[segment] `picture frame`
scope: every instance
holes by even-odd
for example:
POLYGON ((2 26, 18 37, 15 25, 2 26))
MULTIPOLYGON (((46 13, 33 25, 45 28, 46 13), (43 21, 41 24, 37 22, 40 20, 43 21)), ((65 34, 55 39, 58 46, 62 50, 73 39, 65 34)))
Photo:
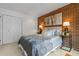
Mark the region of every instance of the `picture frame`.
POLYGON ((54 17, 53 21, 53 25, 62 25, 62 13, 57 13, 59 14, 55 14, 54 17))
POLYGON ((50 16, 46 17, 44 21, 45 26, 49 26, 56 25, 62 25, 62 13, 60 13, 50 16))

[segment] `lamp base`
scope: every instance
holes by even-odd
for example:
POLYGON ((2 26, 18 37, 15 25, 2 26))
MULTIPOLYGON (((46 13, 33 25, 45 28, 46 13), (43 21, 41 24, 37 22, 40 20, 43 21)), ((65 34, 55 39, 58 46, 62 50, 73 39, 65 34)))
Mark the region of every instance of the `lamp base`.
POLYGON ((64 29, 64 35, 69 35, 69 31, 67 27, 64 29))

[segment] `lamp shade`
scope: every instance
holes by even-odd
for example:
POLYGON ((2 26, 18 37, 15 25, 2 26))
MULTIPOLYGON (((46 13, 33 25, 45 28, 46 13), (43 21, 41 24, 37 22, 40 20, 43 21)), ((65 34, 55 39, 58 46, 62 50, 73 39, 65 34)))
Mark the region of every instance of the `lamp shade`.
POLYGON ((39 25, 40 28, 42 28, 42 25, 39 25))
POLYGON ((64 21, 63 26, 70 26, 70 22, 65 22, 64 21))

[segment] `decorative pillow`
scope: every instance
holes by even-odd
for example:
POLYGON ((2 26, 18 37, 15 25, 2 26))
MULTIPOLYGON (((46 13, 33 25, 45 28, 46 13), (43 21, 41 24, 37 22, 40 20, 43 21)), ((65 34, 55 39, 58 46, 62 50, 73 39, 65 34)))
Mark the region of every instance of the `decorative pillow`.
POLYGON ((53 35, 52 31, 48 31, 47 33, 47 37, 49 37, 53 36, 53 35))
POLYGON ((44 37, 49 37, 53 36, 53 35, 52 31, 48 30, 46 31, 44 31, 43 34, 44 37))
POLYGON ((61 31, 56 29, 54 32, 54 36, 59 36, 61 33, 61 31))
POLYGON ((61 30, 57 28, 54 28, 50 30, 44 30, 42 33, 43 36, 46 37, 57 36, 59 36, 61 34, 61 30))

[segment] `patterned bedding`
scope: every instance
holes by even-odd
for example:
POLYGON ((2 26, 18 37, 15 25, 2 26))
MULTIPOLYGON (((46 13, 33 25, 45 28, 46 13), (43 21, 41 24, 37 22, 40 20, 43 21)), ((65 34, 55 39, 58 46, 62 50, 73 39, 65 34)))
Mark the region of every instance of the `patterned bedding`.
POLYGON ((18 43, 21 44, 21 45, 28 55, 29 56, 42 56, 46 54, 48 52, 54 48, 59 45, 61 45, 62 41, 61 37, 57 36, 51 37, 46 37, 35 35, 31 35, 27 36, 22 36, 19 41, 18 43))

